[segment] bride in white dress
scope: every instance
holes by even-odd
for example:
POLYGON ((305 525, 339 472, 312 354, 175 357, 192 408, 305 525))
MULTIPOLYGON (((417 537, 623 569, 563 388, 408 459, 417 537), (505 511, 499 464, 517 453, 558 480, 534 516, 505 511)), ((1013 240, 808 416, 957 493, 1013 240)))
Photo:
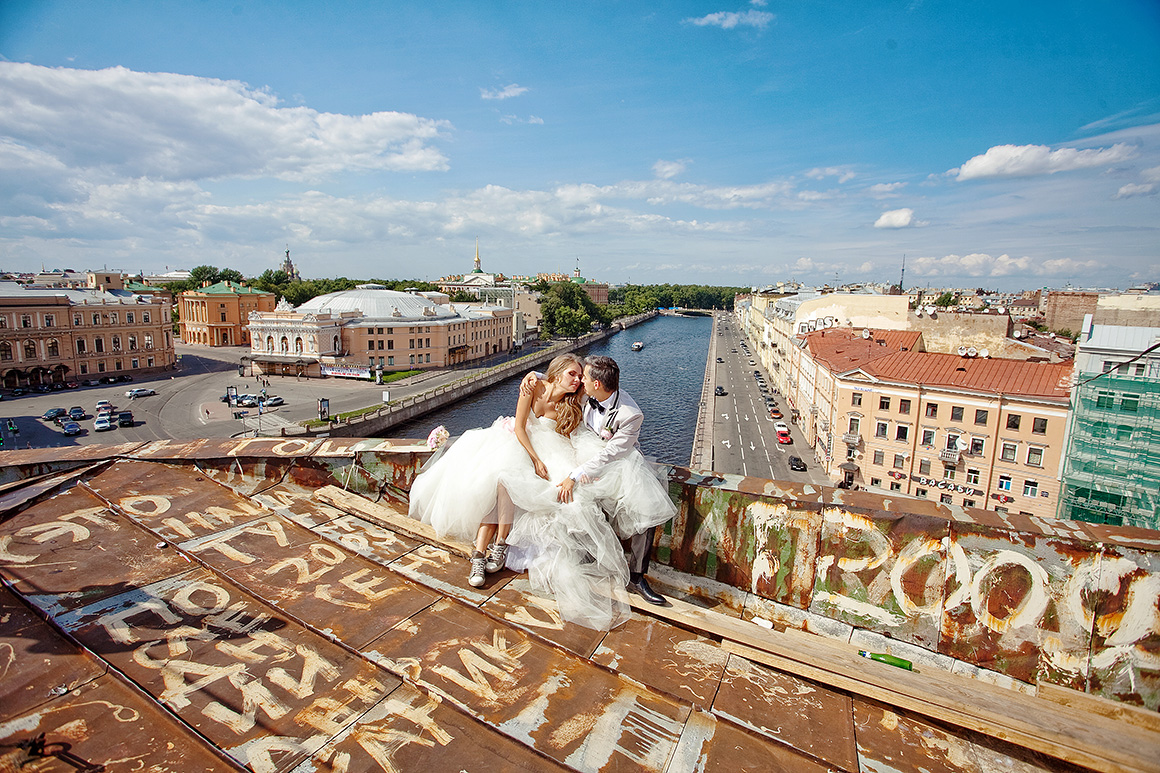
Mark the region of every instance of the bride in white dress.
MULTIPOLYGON (((474 542, 469 583, 478 588, 485 583, 485 574, 505 567, 528 571, 532 589, 555 597, 562 619, 596 629, 609 629, 629 618, 627 594, 628 569, 621 543, 596 501, 615 498, 614 492, 631 492, 636 517, 654 523, 665 520, 676 511, 666 490, 639 452, 612 464, 599 479, 577 490, 579 494, 568 504, 557 502, 557 483, 605 445, 582 421, 580 380, 583 372, 582 360, 568 353, 555 358, 532 394, 519 397, 515 417, 501 417, 489 427, 467 431, 415 479, 410 492, 410 516, 433 526, 437 534, 474 542)), ((632 525, 622 523, 619 514, 617 528, 632 525)))

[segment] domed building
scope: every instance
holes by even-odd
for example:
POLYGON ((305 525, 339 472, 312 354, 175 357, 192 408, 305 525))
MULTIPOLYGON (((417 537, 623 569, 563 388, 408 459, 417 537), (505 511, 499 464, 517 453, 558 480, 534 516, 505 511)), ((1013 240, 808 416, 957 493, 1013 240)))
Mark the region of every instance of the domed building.
POLYGON ((249 314, 251 353, 243 359, 254 375, 273 374, 370 378, 379 372, 448 367, 512 349, 512 309, 484 304, 451 304, 446 294, 392 291, 378 284, 363 284, 353 289, 319 296, 294 309, 283 299, 273 311, 249 314))

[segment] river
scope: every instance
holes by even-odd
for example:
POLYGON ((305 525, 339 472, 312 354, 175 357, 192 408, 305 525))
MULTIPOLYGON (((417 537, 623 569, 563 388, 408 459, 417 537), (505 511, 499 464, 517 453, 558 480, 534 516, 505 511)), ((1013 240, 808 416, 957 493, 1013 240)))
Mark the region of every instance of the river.
MULTIPOLYGON (((577 352, 582 355, 608 355, 621 365, 621 385, 636 401, 646 415, 640 443, 644 454, 665 463, 688 465, 702 387, 712 323, 710 318, 658 316, 577 352), (633 341, 641 341, 646 346, 639 352, 630 351, 633 341)), ((431 428, 443 424, 454 437, 471 428, 490 425, 497 417, 514 414, 520 377, 515 377, 445 408, 391 428, 390 437, 424 437, 431 428)))

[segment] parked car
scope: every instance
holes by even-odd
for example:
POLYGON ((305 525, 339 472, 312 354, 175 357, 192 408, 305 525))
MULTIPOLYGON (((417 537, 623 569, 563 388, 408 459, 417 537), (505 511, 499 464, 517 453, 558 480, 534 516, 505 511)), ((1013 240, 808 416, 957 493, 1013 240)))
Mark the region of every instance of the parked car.
POLYGON ((94 422, 94 431, 104 431, 113 429, 115 426, 111 420, 110 416, 102 414, 97 417, 94 422))
POLYGON ((51 389, 54 391, 60 391, 65 389, 65 386, 63 382, 53 382, 51 385, 51 389))
POLYGON ((65 383, 66 388, 71 389, 76 389, 80 387, 80 382, 73 380, 71 380, 65 383))
POLYGON ((115 376, 103 376, 98 379, 99 384, 111 384, 116 383, 117 379, 115 376))
POLYGON ((133 381, 133 377, 128 374, 122 374, 114 378, 118 382, 127 383, 133 381))
POLYGON ((717 357, 716 360, 717 363, 722 363, 724 362, 723 358, 719 357, 717 357))
POLYGON ((770 409, 770 417, 775 420, 783 418, 783 413, 777 408, 775 407, 770 409))
POLYGON ((79 423, 72 421, 66 421, 62 426, 62 431, 65 436, 74 436, 83 434, 84 430, 79 423))
POLYGON ((280 406, 285 404, 284 399, 279 396, 270 396, 265 399, 264 403, 266 407, 280 406))
POLYGON ((775 423, 775 431, 779 433, 783 432, 788 434, 790 430, 788 426, 784 422, 780 422, 775 423))
POLYGON ((714 392, 715 396, 723 396, 727 394, 726 390, 720 386, 716 386, 714 392))
POLYGON ((139 397, 155 395, 156 393, 153 389, 145 388, 135 388, 126 391, 125 393, 126 397, 133 399, 139 397))
POLYGON ((246 394, 244 395, 239 395, 237 399, 237 405, 244 407, 256 407, 258 404, 258 397, 251 394, 246 394))
POLYGON ((85 386, 98 386, 101 382, 97 379, 87 379, 81 382, 85 386))
POLYGON ((114 406, 110 401, 106 399, 101 400, 97 401, 95 408, 98 412, 103 409, 112 410, 114 406))
POLYGON ((49 409, 41 416, 42 420, 50 421, 61 415, 66 415, 67 413, 66 409, 62 407, 55 407, 49 409))
POLYGON ((806 471, 807 467, 803 460, 799 457, 795 456, 790 456, 788 460, 788 465, 791 470, 796 471, 806 471))
POLYGON ((132 427, 135 423, 132 412, 122 412, 118 414, 117 422, 118 426, 125 427, 132 427))
POLYGON ((791 435, 787 432, 777 432, 777 442, 780 444, 792 444, 792 439, 791 435))
POLYGON ((11 389, 11 396, 21 396, 27 394, 27 390, 23 388, 17 388, 11 389))
POLYGON ((51 391, 51 387, 47 384, 39 384, 34 387, 34 391, 41 393, 47 393, 51 391))
POLYGON ((84 408, 79 406, 74 406, 69 409, 68 414, 69 418, 74 421, 79 421, 85 419, 87 414, 84 408))

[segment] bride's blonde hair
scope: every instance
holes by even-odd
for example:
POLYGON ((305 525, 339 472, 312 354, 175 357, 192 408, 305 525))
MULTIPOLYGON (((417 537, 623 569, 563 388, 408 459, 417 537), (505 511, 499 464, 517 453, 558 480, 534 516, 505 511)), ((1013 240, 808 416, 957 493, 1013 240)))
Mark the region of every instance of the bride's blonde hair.
MULTIPOLYGON (((563 396, 556 406, 556 432, 564 436, 569 436, 583 420, 582 404, 583 390, 582 385, 574 392, 563 396)), ((546 380, 553 381, 572 365, 577 365, 583 372, 584 362, 578 355, 566 353, 553 358, 546 372, 546 380)))

